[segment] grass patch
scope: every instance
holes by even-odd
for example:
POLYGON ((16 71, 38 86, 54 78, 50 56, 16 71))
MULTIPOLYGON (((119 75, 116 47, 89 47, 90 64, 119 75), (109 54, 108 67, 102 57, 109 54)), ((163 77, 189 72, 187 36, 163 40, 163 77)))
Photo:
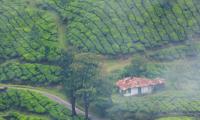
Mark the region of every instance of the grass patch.
POLYGON ((0 84, 0 86, 7 86, 14 87, 22 89, 31 89, 33 91, 37 91, 35 92, 40 91, 52 94, 57 96, 63 99, 64 100, 68 100, 68 99, 64 93, 61 89, 61 87, 45 87, 47 88, 43 87, 35 87, 24 85, 20 85, 6 84, 0 84))
POLYGON ((157 119, 155 120, 194 120, 194 118, 192 117, 182 116, 179 116, 175 117, 165 117, 157 119))
POLYGON ((121 58, 117 59, 107 58, 102 56, 101 59, 101 66, 102 72, 106 75, 108 75, 114 71, 123 69, 125 67, 129 65, 130 64, 131 64, 132 57, 125 58, 121 58))

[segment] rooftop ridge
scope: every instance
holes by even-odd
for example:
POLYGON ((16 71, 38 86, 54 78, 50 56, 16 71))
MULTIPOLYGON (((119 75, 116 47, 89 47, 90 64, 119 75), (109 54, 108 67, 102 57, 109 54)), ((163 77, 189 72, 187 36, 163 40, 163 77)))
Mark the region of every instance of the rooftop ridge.
POLYGON ((165 83, 164 79, 158 78, 154 79, 150 79, 143 77, 126 77, 126 78, 119 80, 116 82, 116 86, 120 88, 121 89, 125 90, 129 88, 133 88, 142 87, 152 86, 156 85, 163 84, 165 83))

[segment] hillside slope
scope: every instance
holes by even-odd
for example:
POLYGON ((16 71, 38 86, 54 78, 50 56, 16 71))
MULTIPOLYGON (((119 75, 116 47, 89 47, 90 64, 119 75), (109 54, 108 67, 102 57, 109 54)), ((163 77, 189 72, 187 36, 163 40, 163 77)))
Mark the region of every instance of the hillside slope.
MULTIPOLYGON (((200 53, 200 43, 199 39, 200 21, 200 0, 36 0, 32 1, 28 0, 0 0, 0 83, 7 84, 15 84, 45 87, 49 89, 63 89, 61 94, 66 95, 63 83, 68 83, 69 66, 73 61, 72 54, 78 54, 83 52, 94 53, 99 56, 100 60, 101 73, 99 72, 102 82, 97 81, 96 86, 100 87, 95 92, 99 93, 95 96, 95 100, 91 105, 91 111, 114 120, 125 120, 137 118, 141 120, 150 116, 154 118, 161 113, 166 115, 173 112, 186 113, 199 113, 200 98, 199 93, 193 92, 199 89, 199 59, 194 57, 200 53), (133 75, 134 74, 124 74, 125 72, 132 73, 138 69, 145 73, 137 75, 144 78, 147 72, 154 73, 152 77, 159 77, 157 73, 164 73, 157 70, 164 70, 170 63, 167 73, 160 77, 167 78, 166 91, 157 94, 144 97, 122 98, 118 93, 114 86, 116 81, 120 78, 133 75), (186 57, 197 60, 188 67, 186 64, 191 62, 186 61, 179 65, 177 60, 173 65, 170 61, 186 57), (139 53, 140 57, 138 61, 145 61, 141 66, 133 67, 134 61, 132 58, 136 58, 139 53), (185 90, 190 92, 185 95, 185 90), (183 89, 186 85, 188 89, 183 89), (195 89, 191 92, 190 89, 195 89)), ((32 91, 16 90, 9 89, 7 92, 0 93, 0 111, 1 109, 0 118, 3 113, 5 119, 14 118, 38 119, 38 116, 44 116, 44 119, 55 119, 62 120, 63 118, 72 119, 69 110, 55 103, 41 95, 36 94, 32 91), (32 116, 35 118, 28 118, 32 116)), ((79 100, 77 103, 83 106, 82 97, 77 95, 79 100)), ((75 75, 82 78, 81 74, 75 75)), ((61 100, 57 101, 66 104, 61 100)), ((50 95, 54 99, 58 99, 50 95)))
POLYGON ((184 43, 184 41, 188 39, 188 37, 195 33, 199 31, 200 20, 199 1, 197 0, 147 0, 149 1, 141 0, 127 0, 123 1, 117 0, 104 0, 100 1, 96 0, 78 0, 69 2, 67 6, 65 7, 57 5, 61 9, 61 13, 63 13, 67 20, 67 41, 79 49, 86 51, 90 51, 99 53, 103 54, 114 55, 135 53, 139 52, 143 52, 147 50, 153 50, 162 48, 171 44, 184 43))

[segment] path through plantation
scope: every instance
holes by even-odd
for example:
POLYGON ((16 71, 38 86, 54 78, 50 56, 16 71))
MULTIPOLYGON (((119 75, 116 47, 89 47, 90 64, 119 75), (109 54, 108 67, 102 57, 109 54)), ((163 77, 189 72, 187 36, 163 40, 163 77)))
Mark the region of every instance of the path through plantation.
MULTIPOLYGON (((51 93, 49 93, 45 91, 34 89, 34 87, 30 88, 32 87, 24 87, 23 85, 21 88, 19 84, 18 86, 12 85, 5 85, 5 84, 1 86, 15 89, 20 89, 27 90, 39 93, 58 103, 63 105, 67 108, 71 110, 71 104, 70 102, 63 99, 62 98, 55 95, 51 93)), ((105 120, 103 119, 98 117, 90 113, 89 114, 89 118, 92 120, 105 120)), ((82 115, 84 115, 84 111, 78 108, 76 108, 76 110, 77 114, 82 115)))

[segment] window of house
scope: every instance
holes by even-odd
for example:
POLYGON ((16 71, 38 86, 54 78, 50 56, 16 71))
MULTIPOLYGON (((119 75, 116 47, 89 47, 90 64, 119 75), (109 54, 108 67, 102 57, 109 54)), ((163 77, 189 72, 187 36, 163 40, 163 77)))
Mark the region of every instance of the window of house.
POLYGON ((131 93, 131 88, 128 88, 127 92, 128 90, 128 93, 131 93))
POLYGON ((140 86, 138 89, 138 94, 142 94, 142 88, 140 86))

